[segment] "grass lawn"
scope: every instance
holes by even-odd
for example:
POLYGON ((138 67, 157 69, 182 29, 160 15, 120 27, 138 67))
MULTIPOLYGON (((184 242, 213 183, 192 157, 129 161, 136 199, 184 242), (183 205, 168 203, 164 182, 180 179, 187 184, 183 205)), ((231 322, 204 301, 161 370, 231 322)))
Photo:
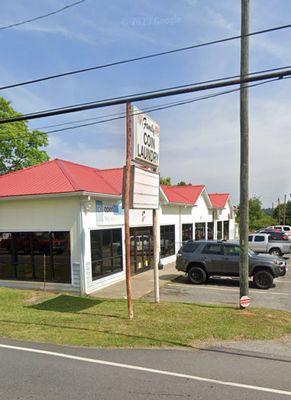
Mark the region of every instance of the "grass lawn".
POLYGON ((162 347, 183 346, 188 347, 195 346, 196 341, 214 340, 272 339, 281 337, 291 333, 291 313, 261 309, 252 309, 243 311, 230 307, 214 306, 180 303, 167 303, 163 302, 157 305, 142 301, 134 301, 135 318, 130 322, 127 317, 127 305, 125 300, 106 300, 84 297, 35 291, 0 288, 0 337, 59 344, 101 347, 162 347))

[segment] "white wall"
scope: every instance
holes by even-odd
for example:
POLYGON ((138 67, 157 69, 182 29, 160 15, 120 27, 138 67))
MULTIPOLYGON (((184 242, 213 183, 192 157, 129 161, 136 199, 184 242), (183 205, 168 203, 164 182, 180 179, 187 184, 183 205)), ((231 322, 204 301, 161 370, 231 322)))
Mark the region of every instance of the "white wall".
MULTIPOLYGON (((80 273, 81 250, 80 245, 80 237, 78 224, 79 206, 79 199, 75 197, 70 198, 66 197, 60 197, 56 198, 43 198, 33 199, 5 200, 0 200, 0 232, 16 232, 49 231, 69 231, 71 243, 71 266, 74 266, 75 272, 78 268, 80 273)), ((74 286, 74 290, 80 290, 79 284, 79 280, 73 280, 73 272, 72 274, 72 285, 64 284, 47 283, 47 287, 54 288, 65 287, 69 289, 69 286, 74 286)), ((26 287, 38 287, 41 283, 33 282, 25 282, 26 287)), ((15 282, 15 287, 20 285, 20 283, 15 282)), ((6 283, 1 281, 1 285, 6 283)), ((14 285, 13 281, 10 286, 14 285)))

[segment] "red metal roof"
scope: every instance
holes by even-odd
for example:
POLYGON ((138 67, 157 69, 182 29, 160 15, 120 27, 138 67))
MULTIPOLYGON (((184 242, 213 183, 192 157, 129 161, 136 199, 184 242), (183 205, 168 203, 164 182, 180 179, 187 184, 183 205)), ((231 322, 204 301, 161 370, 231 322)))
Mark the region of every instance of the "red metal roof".
POLYGON ((209 194, 209 197, 213 207, 216 208, 224 208, 228 200, 229 196, 229 194, 227 193, 217 193, 213 194, 209 194))
POLYGON ((0 176, 0 197, 32 195, 48 194, 67 193, 83 191, 95 193, 99 193, 113 195, 121 195, 122 191, 122 168, 102 170, 70 162, 58 159, 55 159, 44 163, 0 176))
POLYGON ((174 186, 161 185, 161 187, 165 195, 170 203, 178 203, 185 204, 194 205, 205 187, 204 185, 198 185, 174 186))

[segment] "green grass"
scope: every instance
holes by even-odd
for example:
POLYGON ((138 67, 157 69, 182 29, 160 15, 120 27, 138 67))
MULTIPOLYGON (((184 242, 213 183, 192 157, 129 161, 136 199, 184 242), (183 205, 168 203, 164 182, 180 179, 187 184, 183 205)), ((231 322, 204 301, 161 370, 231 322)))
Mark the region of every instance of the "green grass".
POLYGON ((34 291, 0 288, 0 336, 9 338, 40 342, 71 345, 102 347, 170 347, 177 346, 194 347, 197 341, 258 339, 269 339, 278 338, 291 333, 291 313, 261 309, 251 309, 243 311, 230 307, 211 306, 181 303, 166 303, 154 304, 142 301, 134 301, 134 319, 130 322, 127 317, 127 305, 125 300, 106 300, 62 294, 46 293, 39 291, 34 291))

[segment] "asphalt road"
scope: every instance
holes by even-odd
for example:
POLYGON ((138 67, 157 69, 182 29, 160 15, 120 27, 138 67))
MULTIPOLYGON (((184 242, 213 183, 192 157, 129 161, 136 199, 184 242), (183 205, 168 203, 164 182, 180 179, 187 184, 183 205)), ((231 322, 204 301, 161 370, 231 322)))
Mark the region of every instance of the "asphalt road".
MULTIPOLYGON (((175 301, 199 303, 210 304, 220 304, 237 305, 239 298, 239 283, 238 279, 224 278, 211 278, 206 285, 194 285, 189 283, 186 275, 182 274, 172 282, 163 287, 160 292, 161 300, 166 301, 175 301)), ((281 310, 291 311, 291 257, 288 261, 288 269, 287 273, 284 277, 276 278, 274 281, 275 286, 267 290, 255 289, 250 281, 250 291, 251 305, 258 307, 263 307, 281 310)))
POLYGON ((74 400, 81 399, 96 400, 183 399, 217 400, 221 399, 228 400, 257 400, 286 399, 291 397, 291 358, 282 356, 270 357, 266 354, 239 352, 214 348, 198 350, 108 350, 73 348, 0 340, 0 398, 4 400, 63 400, 67 399, 74 400))

